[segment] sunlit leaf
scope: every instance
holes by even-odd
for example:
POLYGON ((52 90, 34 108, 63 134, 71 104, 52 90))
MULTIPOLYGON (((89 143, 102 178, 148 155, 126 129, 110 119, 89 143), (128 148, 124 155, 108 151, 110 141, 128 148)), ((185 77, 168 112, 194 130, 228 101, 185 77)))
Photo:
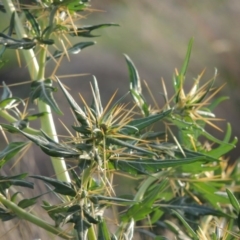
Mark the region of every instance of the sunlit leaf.
POLYGON ((222 156, 230 151, 234 148, 235 148, 238 141, 239 140, 235 137, 233 141, 230 144, 229 142, 232 135, 232 131, 231 126, 228 122, 227 127, 227 128, 225 136, 222 142, 222 144, 218 145, 220 146, 216 148, 209 151, 208 154, 213 157, 218 158, 222 156))
POLYGON ((239 202, 232 192, 230 191, 232 190, 226 189, 226 191, 228 195, 228 197, 232 205, 236 212, 240 214, 240 206, 239 202))
POLYGON ((202 182, 195 182, 191 183, 195 191, 197 191, 202 194, 200 195, 213 206, 217 208, 218 208, 218 203, 229 204, 229 202, 228 198, 220 195, 216 194, 217 190, 216 187, 213 186, 213 184, 202 182))
POLYGON ((89 122, 85 113, 84 112, 76 102, 66 89, 62 84, 58 78, 57 79, 57 80, 61 89, 63 92, 68 102, 76 117, 78 121, 82 124, 83 128, 87 130, 90 126, 89 122))
POLYGON ((128 66, 130 81, 130 90, 131 94, 137 105, 141 110, 145 117, 149 115, 149 108, 147 103, 142 94, 141 83, 139 75, 137 70, 134 64, 130 58, 125 54, 125 56, 124 54, 128 66))
POLYGON ((103 111, 103 109, 100 95, 100 91, 98 85, 97 79, 96 79, 94 75, 93 78, 93 85, 92 89, 93 97, 92 108, 96 113, 98 118, 102 115, 103 111))

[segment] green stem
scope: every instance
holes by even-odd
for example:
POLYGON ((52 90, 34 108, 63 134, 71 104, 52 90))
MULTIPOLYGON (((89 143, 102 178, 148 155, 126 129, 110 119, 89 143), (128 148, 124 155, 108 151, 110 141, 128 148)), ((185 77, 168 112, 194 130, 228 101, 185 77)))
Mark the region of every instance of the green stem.
MULTIPOLYGON (((13 123, 18 121, 17 119, 10 115, 7 111, 3 110, 0 110, 0 116, 9 122, 9 123, 13 123)), ((35 135, 41 135, 41 132, 38 130, 28 127, 26 127, 23 131, 30 134, 35 135)))
POLYGON ((92 224, 91 226, 88 230, 88 239, 91 240, 96 240, 97 239, 95 233, 93 226, 92 224))
MULTIPOLYGON (((28 65, 28 69, 32 80, 44 79, 45 68, 46 50, 41 48, 41 52, 39 60, 39 65, 34 52, 35 51, 31 50, 23 50, 24 57, 28 65)), ((41 128, 50 136, 58 143, 58 139, 54 122, 50 107, 46 104, 40 101, 39 100, 38 107, 40 112, 48 112, 41 119, 41 128)), ((59 158, 51 158, 54 170, 58 179, 63 181, 70 182, 70 178, 67 169, 66 164, 64 160, 59 158)), ((17 14, 15 14, 15 27, 17 35, 20 39, 26 36, 24 29, 20 20, 17 14)), ((11 0, 2 0, 2 4, 3 3, 8 15, 11 16, 13 12, 17 12, 11 0)))
POLYGON ((65 239, 71 239, 75 238, 71 235, 67 234, 63 232, 59 229, 55 227, 41 219, 29 213, 23 209, 18 206, 14 203, 7 199, 2 195, 0 193, 0 202, 9 209, 20 218, 28 221, 48 231, 65 239))

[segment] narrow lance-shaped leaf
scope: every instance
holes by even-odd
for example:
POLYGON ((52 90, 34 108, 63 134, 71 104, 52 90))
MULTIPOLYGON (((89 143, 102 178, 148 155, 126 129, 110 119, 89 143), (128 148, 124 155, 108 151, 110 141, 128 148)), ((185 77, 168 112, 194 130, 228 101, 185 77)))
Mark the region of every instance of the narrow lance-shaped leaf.
POLYGON ((0 152, 0 168, 1 168, 10 160, 18 153, 30 143, 28 142, 12 142, 8 144, 8 145, 5 149, 0 152))
POLYGON ((40 37, 41 35, 41 30, 40 26, 37 21, 36 19, 31 13, 28 9, 24 9, 23 11, 24 11, 26 18, 30 23, 34 32, 36 35, 36 37, 40 37))
POLYGON ((22 40, 15 39, 5 34, 0 32, 0 44, 5 46, 6 48, 13 49, 24 49, 26 50, 34 48, 36 45, 36 44, 32 39, 26 38, 20 39, 22 40))
POLYGON ((238 214, 240 214, 240 206, 239 202, 232 192, 228 189, 226 189, 226 191, 228 195, 228 197, 233 207, 238 214))
POLYGON ((190 59, 192 48, 193 42, 193 38, 191 38, 189 42, 187 51, 183 66, 182 67, 180 73, 180 75, 185 76, 186 74, 186 73, 190 59))
POLYGON ((46 80, 34 81, 31 85, 31 89, 30 98, 32 102, 36 99, 38 99, 49 105, 56 113, 61 114, 62 114, 61 110, 59 109, 58 105, 53 96, 53 92, 56 92, 57 90, 56 88, 52 86, 52 80, 50 79, 44 79, 46 80))
MULTIPOLYGON (((8 31, 8 35, 11 36, 13 32, 14 28, 15 20, 15 11, 14 11, 11 16, 10 23, 8 31)), ((0 52, 0 58, 2 56, 6 49, 6 46, 3 46, 0 52)))
POLYGON ((222 211, 214 209, 214 208, 202 205, 192 204, 170 204, 165 204, 159 203, 161 204, 155 204, 160 207, 166 211, 170 210, 168 209, 173 209, 180 210, 184 212, 192 215, 197 217, 209 215, 215 216, 222 217, 232 218, 233 217, 227 214, 222 211))
MULTIPOLYGON (((124 160, 110 160, 110 163, 115 169, 119 170, 133 174, 147 174, 159 172, 161 169, 171 167, 175 167, 196 162, 200 162, 213 161, 211 157, 211 160, 206 157, 193 157, 191 158, 187 158, 172 160, 171 159, 165 160, 137 160, 128 160, 130 161, 124 160)), ((111 165, 109 166, 111 169, 111 165)))
POLYGON ((178 97, 180 89, 181 89, 184 82, 186 73, 188 66, 191 54, 192 47, 193 43, 193 37, 189 42, 187 51, 183 65, 179 74, 174 75, 173 79, 174 83, 174 86, 176 94, 177 94, 175 98, 177 99, 174 101, 178 102, 178 97))
POLYGON ((127 135, 136 133, 136 131, 140 131, 146 128, 147 127, 152 126, 152 124, 168 116, 172 111, 172 109, 170 109, 165 111, 164 111, 160 113, 148 116, 148 117, 137 119, 130 121, 127 125, 123 127, 120 131, 122 134, 126 134, 127 135))
POLYGON ((49 192, 44 192, 44 193, 32 198, 28 198, 21 200, 18 204, 18 206, 24 209, 33 205, 37 202, 37 199, 44 195, 48 193, 49 192))
POLYGON ((57 80, 61 89, 63 92, 69 104, 75 115, 77 119, 85 128, 89 128, 90 125, 86 115, 82 109, 79 106, 73 98, 65 88, 58 78, 56 77, 57 80))
POLYGON ((145 117, 149 115, 149 113, 148 105, 142 94, 141 83, 139 75, 137 70, 134 64, 130 58, 125 54, 125 56, 124 54, 128 66, 130 81, 130 90, 131 94, 137 105, 141 110, 145 117))
POLYGON ((97 37, 101 35, 93 35, 91 32, 94 30, 107 27, 112 26, 119 26, 119 24, 112 23, 108 23, 106 24, 99 24, 90 26, 86 26, 74 28, 70 29, 71 32, 70 33, 71 36, 87 37, 91 38, 89 37, 97 37))
POLYGON ((218 158, 222 156, 227 153, 234 148, 235 148, 235 146, 238 141, 239 140, 235 137, 233 141, 229 144, 229 141, 231 137, 232 133, 232 129, 230 124, 228 122, 226 133, 224 138, 222 144, 218 145, 220 146, 208 152, 208 154, 216 158, 218 158))
POLYGON ((50 138, 47 134, 42 131, 43 136, 37 135, 32 135, 18 129, 10 125, 2 124, 1 125, 2 127, 8 131, 14 133, 20 133, 22 134, 41 148, 44 152, 50 156, 57 157, 75 158, 79 157, 80 153, 80 152, 75 149, 70 147, 70 146, 56 142, 50 138))
POLYGON ((111 240, 110 232, 109 231, 106 223, 104 219, 101 219, 98 225, 98 240, 111 240))
POLYGON ((177 211, 173 210, 172 211, 182 223, 185 227, 193 239, 197 240, 198 239, 199 239, 197 234, 195 232, 185 220, 177 211))
POLYGON ((23 180, 27 175, 27 173, 22 173, 24 174, 20 174, 13 176, 7 177, 9 176, 0 176, 0 191, 3 195, 4 193, 4 191, 12 186, 12 185, 17 186, 25 187, 33 189, 34 184, 25 180, 23 180))
POLYGON ((52 185, 55 189, 53 191, 60 194, 75 197, 77 193, 76 192, 72 187, 71 184, 66 182, 51 178, 48 177, 35 175, 36 176, 30 176, 33 178, 39 179, 47 183, 52 185))
POLYGON ((97 115, 97 117, 100 117, 101 116, 103 112, 103 108, 102 105, 100 93, 97 80, 95 76, 93 76, 93 84, 92 88, 93 100, 92 107, 96 113, 97 115))
POLYGON ((7 98, 11 98, 12 97, 12 93, 8 86, 6 85, 4 81, 3 82, 3 92, 1 97, 1 101, 7 99, 7 98))
POLYGON ((112 138, 107 136, 107 138, 106 138, 108 142, 109 143, 117 145, 122 147, 126 147, 130 150, 134 149, 134 150, 145 153, 149 155, 153 155, 157 157, 159 156, 155 153, 144 148, 143 148, 133 145, 132 144, 125 141, 119 140, 121 139, 112 138))
MULTIPOLYGON (((78 43, 72 46, 71 48, 67 49, 67 53, 72 54, 78 54, 83 49, 87 47, 91 46, 95 44, 95 42, 81 42, 79 43, 78 43)), ((65 51, 60 51, 58 50, 54 52, 52 56, 56 59, 62 56, 63 55, 67 54, 66 53, 65 51)), ((47 57, 47 61, 51 59, 51 57, 47 57)))

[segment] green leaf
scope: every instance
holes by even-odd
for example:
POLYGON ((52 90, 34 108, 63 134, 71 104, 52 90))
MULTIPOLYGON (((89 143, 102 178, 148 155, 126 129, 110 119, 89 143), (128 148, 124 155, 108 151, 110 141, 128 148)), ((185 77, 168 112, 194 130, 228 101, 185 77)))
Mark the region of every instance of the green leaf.
POLYGON ((108 228, 108 227, 104 219, 101 219, 98 225, 98 238, 96 239, 101 240, 111 240, 111 236, 109 231, 108 228))
POLYGON ((120 133, 128 135, 131 134, 135 134, 133 133, 139 132, 147 127, 152 126, 152 124, 168 116, 172 111, 171 109, 164 111, 158 114, 151 115, 147 117, 133 120, 131 121, 125 126, 120 130, 120 133))
POLYGON ((143 199, 142 198, 141 202, 137 202, 130 207, 121 217, 121 219, 125 222, 129 222, 132 218, 136 221, 138 221, 146 218, 146 216, 155 211, 155 208, 153 206, 154 202, 158 200, 160 195, 165 188, 166 190, 166 184, 167 186, 169 180, 167 179, 166 179, 157 184, 145 193, 143 199))
POLYGON ((191 38, 189 42, 187 51, 183 65, 180 72, 180 75, 185 76, 187 71, 188 66, 190 59, 192 48, 193 44, 193 40, 195 39, 191 38))
POLYGON ((6 85, 4 81, 3 82, 3 92, 1 97, 1 101, 9 98, 12 98, 12 93, 8 86, 6 85))
POLYGON ((108 143, 116 145, 123 147, 127 147, 130 151, 131 150, 133 149, 139 151, 137 152, 141 152, 151 155, 153 155, 157 157, 159 156, 155 153, 144 148, 133 145, 132 144, 125 141, 120 140, 115 138, 107 137, 106 139, 108 143))
POLYGON ((90 128, 90 124, 85 113, 84 112, 75 101, 73 98, 65 88, 62 84, 58 78, 57 79, 57 80, 61 89, 63 92, 68 102, 76 117, 78 121, 82 124, 83 127, 87 132, 90 128))
POLYGON ((57 103, 53 97, 53 92, 57 92, 57 88, 53 87, 52 84, 52 80, 50 79, 44 79, 46 80, 33 81, 31 85, 30 99, 32 102, 36 99, 38 99, 49 105, 56 113, 61 114, 62 114, 61 110, 59 108, 57 103))
POLYGON ((161 171, 161 169, 170 167, 174 167, 181 166, 186 164, 190 164, 196 162, 205 162, 209 160, 211 161, 212 160, 205 157, 196 157, 194 158, 186 158, 171 160, 173 159, 161 160, 151 160, 153 159, 145 160, 128 160, 130 161, 124 160, 126 161, 120 160, 110 160, 110 162, 115 169, 132 174, 136 175, 141 174, 148 174, 155 173, 161 171))
POLYGON ((232 133, 232 129, 230 124, 228 122, 227 126, 227 130, 224 138, 222 142, 219 147, 216 148, 209 151, 208 154, 213 157, 218 158, 222 157, 222 156, 230 151, 237 146, 234 146, 237 144, 238 140, 235 136, 234 140, 230 143, 229 143, 232 133))
POLYGON ((21 192, 15 192, 11 197, 11 201, 15 203, 16 201, 17 195, 21 192))
MULTIPOLYGON (((79 43, 78 43, 72 46, 71 48, 67 49, 67 53, 72 54, 78 54, 83 49, 87 47, 91 46, 95 44, 95 42, 81 42, 79 43)), ((66 53, 65 51, 60 51, 58 50, 54 52, 52 56, 53 56, 55 60, 56 59, 62 56, 63 54, 65 57, 66 53)), ((51 57, 47 57, 47 61, 51 59, 51 57)))
POLYGON ((10 160, 18 153, 23 149, 30 143, 28 142, 11 142, 5 149, 0 152, 0 169, 10 160))
POLYGON ((27 173, 22 173, 24 174, 20 174, 8 177, 6 176, 0 176, 0 191, 3 195, 4 193, 4 191, 12 186, 12 185, 17 186, 25 187, 33 189, 34 184, 31 182, 29 182, 21 179, 24 179, 27 175, 27 173))
POLYGON ((37 21, 36 19, 31 13, 28 9, 23 9, 23 11, 25 14, 26 18, 30 23, 35 34, 35 37, 40 37, 41 35, 41 30, 40 26, 37 21))
POLYGON ((229 202, 228 198, 225 197, 217 194, 216 193, 218 190, 214 185, 207 182, 194 182, 190 184, 192 184, 192 188, 196 191, 200 193, 202 197, 206 200, 213 206, 216 208, 219 208, 218 203, 227 204, 229 204, 229 202))
POLYGON ((4 209, 0 207, 0 218, 2 221, 6 221, 11 220, 17 216, 15 214, 10 212, 9 214, 9 210, 4 209))
POLYGON ((81 183, 81 179, 77 173, 73 168, 69 166, 69 170, 72 176, 72 180, 75 182, 76 186, 80 189, 82 184, 81 183))
POLYGON ((137 70, 134 64, 130 58, 125 54, 125 56, 124 54, 128 66, 130 81, 130 90, 131 94, 137 105, 141 110, 145 117, 149 115, 149 107, 147 103, 142 94, 141 83, 139 75, 137 70))
POLYGON ((42 131, 43 136, 36 135, 32 135, 19 130, 23 135, 36 144, 41 148, 43 152, 44 152, 48 155, 54 157, 59 157, 74 158, 79 157, 80 153, 76 150, 72 148, 67 145, 56 142, 49 137, 48 136, 47 134, 42 131))
POLYGON ((36 204, 37 198, 31 198, 29 199, 25 199, 21 200, 18 204, 18 206, 24 209, 33 205, 36 204))
POLYGON ((67 182, 62 181, 55 179, 43 176, 36 175, 34 176, 29 176, 33 178, 39 179, 47 183, 52 185, 55 189, 53 191, 60 194, 75 197, 77 193, 76 192, 73 188, 71 184, 67 182))
POLYGON ((5 13, 6 13, 6 11, 4 6, 1 2, 0 5, 0 12, 5 13))
POLYGON ((182 87, 184 82, 186 73, 188 66, 191 54, 192 47, 193 43, 193 37, 189 42, 187 51, 183 65, 179 74, 178 75, 174 75, 173 79, 174 83, 174 86, 176 95, 175 100, 177 104, 178 100, 179 91, 182 87))
POLYGON ((232 190, 226 189, 226 191, 228 195, 229 201, 230 199, 231 204, 238 214, 240 214, 240 205, 237 199, 231 191, 232 190))
POLYGON ((41 113, 40 113, 29 115, 25 118, 23 119, 21 119, 11 124, 16 128, 22 130, 23 130, 29 126, 29 121, 32 121, 37 119, 48 114, 47 112, 43 112, 41 113))
POLYGON ((6 48, 13 49, 24 49, 26 50, 34 48, 36 45, 36 44, 32 39, 26 38, 20 39, 22 40, 15 39, 5 34, 0 32, 0 45, 4 45, 6 48))
POLYGON ((102 195, 92 195, 88 197, 94 202, 95 200, 95 202, 104 201, 117 203, 121 205, 130 205, 136 203, 136 201, 132 200, 126 199, 115 197, 109 197, 102 195))
POLYGON ((202 205, 192 204, 190 203, 186 204, 180 203, 182 204, 161 204, 160 202, 159 206, 161 209, 165 209, 165 211, 168 211, 170 209, 175 209, 180 210, 188 214, 190 214, 193 216, 199 217, 201 216, 212 215, 214 216, 231 218, 232 217, 222 211, 214 209, 214 208, 202 205))
POLYGON ((212 111, 222 102, 229 99, 229 97, 223 96, 218 98, 217 98, 212 101, 208 107, 209 110, 212 111))
POLYGON ((78 27, 75 29, 74 28, 70 29, 70 34, 71 36, 86 37, 90 38, 93 37, 97 37, 101 35, 95 35, 91 34, 92 31, 98 29, 107 27, 112 26, 119 26, 118 24, 112 23, 108 23, 106 24, 100 24, 88 26, 78 27))
POLYGON ((25 105, 24 101, 22 99, 15 97, 13 98, 9 98, 5 99, 0 102, 0 109, 2 110, 7 109, 11 109, 17 107, 21 102, 24 106, 25 105))
POLYGON ((95 113, 96 113, 96 117, 99 118, 100 118, 103 112, 103 109, 101 100, 100 93, 97 80, 94 75, 93 77, 93 88, 92 86, 93 101, 92 106, 91 106, 95 113))
POLYGON ((197 239, 195 240, 199 239, 197 234, 195 232, 185 220, 177 211, 173 210, 172 211, 182 223, 185 227, 193 239, 197 239))
POLYGON ((5 124, 0 124, 3 129, 11 133, 18 133, 21 131, 15 127, 11 125, 5 124))
POLYGON ((88 213, 84 208, 83 210, 84 216, 89 223, 97 224, 100 222, 92 216, 91 217, 90 213, 88 213))

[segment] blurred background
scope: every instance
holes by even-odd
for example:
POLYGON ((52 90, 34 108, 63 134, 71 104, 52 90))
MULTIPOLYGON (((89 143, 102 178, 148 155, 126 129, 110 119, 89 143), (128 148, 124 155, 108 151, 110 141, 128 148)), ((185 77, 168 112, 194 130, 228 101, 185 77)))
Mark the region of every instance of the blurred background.
MULTIPOLYGON (((162 103, 162 98, 160 94, 163 90, 161 84, 161 77, 165 80, 169 94, 173 93, 172 78, 175 68, 181 68, 190 38, 194 37, 194 44, 186 81, 188 86, 193 85, 193 80, 206 68, 205 74, 202 79, 203 83, 213 77, 215 68, 219 69, 216 86, 226 85, 222 91, 215 96, 229 96, 229 100, 222 103, 215 111, 217 118, 227 119, 217 124, 225 131, 226 123, 230 122, 233 128, 233 136, 240 137, 239 121, 240 117, 240 83, 239 79, 240 73, 239 67, 240 59, 240 7, 239 0, 204 0, 200 1, 184 0, 145 0, 139 1, 115 0, 91 0, 91 6, 96 10, 85 15, 79 24, 87 25, 114 22, 120 24, 120 27, 111 27, 95 31, 102 36, 94 39, 82 39, 83 41, 90 40, 98 41, 96 45, 85 49, 79 54, 71 58, 71 62, 65 60, 64 67, 58 70, 57 75, 91 73, 98 79, 104 104, 108 101, 111 95, 118 89, 118 97, 127 92, 129 84, 128 72, 123 53, 128 54, 135 64, 142 80, 146 80, 157 99, 162 103)), ((19 68, 17 63, 10 59, 7 65, 0 71, 0 80, 8 83, 27 81, 29 77, 25 67, 19 68)), ((89 76, 74 78, 60 78, 63 82, 71 88, 71 94, 80 101, 78 95, 79 91, 87 100, 91 100, 89 82, 93 77, 89 76)), ((15 87, 11 88, 16 95, 24 97, 28 96, 29 85, 21 85, 21 87, 15 87)), ((46 167, 41 160, 37 171, 46 173, 52 171, 50 166, 46 167)), ((65 99, 58 92, 57 99, 63 111, 67 106, 65 99)), ((240 156, 239 145, 231 152, 231 160, 235 160, 240 156)), ((223 138, 224 134, 213 129, 208 128, 216 137, 223 138)), ((63 118, 64 123, 71 125, 73 121, 66 114, 63 118)), ((50 64, 48 68, 48 75, 53 71, 54 66, 50 64)), ((65 133, 64 130, 60 130, 60 134, 65 133)))

